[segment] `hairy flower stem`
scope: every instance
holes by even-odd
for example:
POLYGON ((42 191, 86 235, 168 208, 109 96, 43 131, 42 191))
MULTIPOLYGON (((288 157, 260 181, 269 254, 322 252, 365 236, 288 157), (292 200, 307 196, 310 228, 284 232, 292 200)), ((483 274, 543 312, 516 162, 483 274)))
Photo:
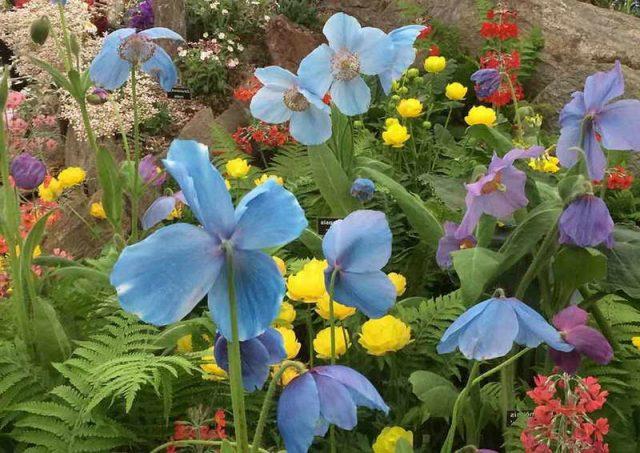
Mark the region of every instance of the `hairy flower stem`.
POLYGON ((131 196, 131 240, 135 243, 138 239, 138 233, 139 201, 140 196, 139 189, 139 166, 141 150, 140 137, 139 110, 137 91, 137 75, 136 66, 133 64, 131 72, 131 90, 133 101, 134 138, 134 163, 133 186, 131 196))
POLYGON ((513 103, 514 107, 515 114, 514 114, 517 125, 518 130, 517 135, 518 139, 522 139, 524 135, 524 130, 521 119, 518 105, 518 101, 514 86, 512 81, 508 74, 505 73, 505 77, 508 82, 513 103))
POLYGON ((515 294, 515 298, 522 300, 528 288, 532 282, 540 272, 545 264, 557 247, 557 239, 558 227, 557 222, 548 233, 529 267, 522 278, 515 294))
POLYGON ((63 33, 63 39, 66 52, 65 53, 65 68, 67 72, 73 70, 72 57, 71 40, 70 40, 68 28, 66 20, 64 5, 62 3, 58 3, 58 6, 60 18, 60 22, 63 33))
POLYGON ((257 453, 261 451, 260 446, 263 433, 270 410, 271 404, 277 385, 285 371, 289 368, 294 367, 300 374, 306 371, 303 365, 299 363, 291 361, 284 361, 278 370, 274 375, 270 383, 264 399, 256 429, 254 435, 251 451, 253 453, 257 453))
MULTIPOLYGON (((218 447, 225 445, 228 445, 234 447, 238 447, 238 443, 226 440, 224 441, 200 440, 195 439, 193 440, 189 440, 171 441, 161 445, 152 450, 150 453, 158 453, 163 451, 171 447, 207 446, 218 447)), ((270 453, 266 450, 261 448, 255 451, 261 453, 270 453)))
MULTIPOLYGON (((334 300, 335 279, 336 280, 338 269, 334 269, 331 275, 329 289, 328 288, 329 302, 329 311, 330 333, 330 343, 331 365, 335 365, 336 359, 335 325, 334 300)), ((331 453, 335 453, 336 451, 335 429, 333 425, 330 426, 330 449, 331 453)))
POLYGON ((240 346, 238 320, 238 313, 235 284, 233 261, 233 254, 229 246, 226 249, 226 266, 228 295, 230 307, 230 317, 232 337, 228 344, 229 376, 231 390, 232 404, 234 419, 235 435, 239 453, 248 453, 249 449, 242 375, 240 346))

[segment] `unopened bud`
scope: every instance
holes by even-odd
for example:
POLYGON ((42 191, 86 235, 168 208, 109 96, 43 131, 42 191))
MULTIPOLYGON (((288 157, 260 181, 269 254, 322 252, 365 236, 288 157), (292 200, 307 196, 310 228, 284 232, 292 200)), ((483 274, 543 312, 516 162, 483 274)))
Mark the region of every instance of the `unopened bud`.
POLYGON ((47 16, 42 16, 42 17, 34 21, 31 26, 30 31, 31 38, 33 42, 39 45, 43 45, 46 41, 49 35, 51 27, 51 24, 47 16))

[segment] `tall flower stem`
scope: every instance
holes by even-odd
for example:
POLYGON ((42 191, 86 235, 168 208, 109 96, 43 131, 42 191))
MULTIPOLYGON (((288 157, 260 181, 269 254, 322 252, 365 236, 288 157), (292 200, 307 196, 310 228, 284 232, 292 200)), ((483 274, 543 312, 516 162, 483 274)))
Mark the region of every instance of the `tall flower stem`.
MULTIPOLYGON (((335 281, 337 276, 338 270, 334 269, 331 275, 329 289, 328 288, 329 302, 329 311, 330 333, 330 343, 331 365, 335 365, 336 361, 336 353, 335 328, 334 297, 335 281)), ((333 425, 330 426, 330 449, 331 453, 335 453, 336 451, 335 429, 333 425)))
MULTIPOLYGON (((238 447, 238 443, 230 441, 224 441, 202 440, 193 439, 189 440, 171 441, 161 445, 152 450, 150 453, 159 453, 166 450, 170 447, 179 447, 200 446, 219 447, 225 445, 229 445, 233 447, 238 447)), ((260 453, 269 453, 268 451, 260 448, 261 449, 255 450, 260 453)))
POLYGON ((518 101, 514 86, 511 78, 508 73, 504 73, 504 77, 505 77, 508 83, 514 107, 515 114, 514 114, 518 129, 517 138, 522 139, 524 132, 523 126, 518 106, 518 101))
POLYGON ((65 53, 65 67, 66 71, 70 71, 73 67, 72 60, 72 54, 71 42, 67 25, 65 11, 63 3, 58 3, 59 14, 60 18, 60 22, 63 33, 63 39, 66 52, 65 53))
POLYGON ((137 87, 137 72, 134 64, 131 71, 131 91, 133 100, 134 140, 134 164, 133 185, 131 197, 131 239, 134 243, 138 238, 139 197, 139 177, 140 147, 141 147, 140 140, 139 109, 137 87))
POLYGON ((555 249, 557 245, 558 224, 556 223, 546 236, 532 262, 522 278, 514 296, 518 299, 522 299, 531 283, 541 270, 543 266, 555 249))
POLYGON ((248 453, 249 449, 242 375, 240 346, 238 320, 238 313, 235 284, 233 261, 233 254, 229 245, 226 250, 226 266, 228 295, 230 307, 230 316, 232 335, 231 341, 228 344, 229 372, 229 377, 231 389, 232 405, 234 417, 235 435, 239 453, 248 453))

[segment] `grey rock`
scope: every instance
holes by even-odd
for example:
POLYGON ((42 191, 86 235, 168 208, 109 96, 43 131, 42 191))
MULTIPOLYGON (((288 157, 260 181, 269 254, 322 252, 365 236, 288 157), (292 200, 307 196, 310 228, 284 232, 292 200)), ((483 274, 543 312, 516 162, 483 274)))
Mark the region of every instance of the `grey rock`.
POLYGON ((270 54, 272 64, 283 67, 295 73, 301 60, 319 45, 324 42, 324 38, 322 34, 314 32, 306 28, 293 23, 283 15, 279 15, 272 18, 267 27, 265 35, 265 42, 270 54))
POLYGON ((235 132, 238 127, 248 124, 249 116, 246 106, 238 101, 234 101, 226 110, 216 117, 215 117, 211 108, 206 107, 197 112, 189 122, 184 126, 178 138, 194 140, 204 144, 211 148, 213 144, 211 132, 212 126, 214 122, 224 127, 230 133, 235 132))

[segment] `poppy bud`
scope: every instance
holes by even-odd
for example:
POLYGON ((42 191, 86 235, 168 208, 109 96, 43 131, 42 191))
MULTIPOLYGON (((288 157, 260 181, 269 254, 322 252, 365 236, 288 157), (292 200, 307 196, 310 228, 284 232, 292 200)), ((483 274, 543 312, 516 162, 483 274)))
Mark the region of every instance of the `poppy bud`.
POLYGON ((38 159, 25 152, 15 157, 11 163, 10 170, 11 176, 14 178, 15 184, 18 188, 26 190, 32 190, 39 186, 44 180, 46 173, 46 166, 38 159))
POLYGON ((30 35, 33 42, 39 45, 42 45, 46 42, 50 32, 51 26, 50 19, 46 16, 42 16, 42 17, 33 22, 30 29, 30 35))
POLYGON ((94 105, 101 105, 108 101, 108 92, 101 88, 96 87, 91 94, 87 95, 86 99, 89 104, 94 105))

